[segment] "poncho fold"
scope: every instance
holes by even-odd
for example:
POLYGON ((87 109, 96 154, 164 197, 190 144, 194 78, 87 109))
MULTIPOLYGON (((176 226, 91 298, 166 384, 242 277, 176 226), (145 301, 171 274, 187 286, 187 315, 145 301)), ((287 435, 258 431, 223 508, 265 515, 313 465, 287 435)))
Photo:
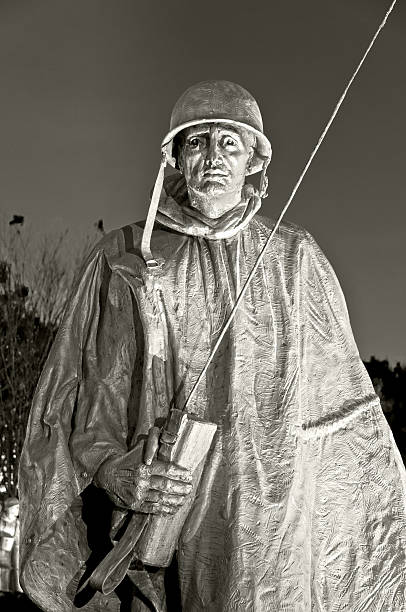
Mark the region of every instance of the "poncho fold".
MULTIPOLYGON (((405 609, 406 479, 401 457, 354 342, 343 294, 332 268, 309 232, 285 222, 278 230, 188 410, 219 425, 196 498, 177 547, 182 608, 186 612, 208 611, 293 612, 399 612, 405 609)), ((76 284, 35 394, 20 466, 20 490, 22 525, 21 575, 24 589, 39 606, 50 612, 74 611, 75 590, 92 554, 85 496, 97 468, 110 454, 126 452, 131 445, 141 447, 149 428, 168 414, 169 405, 183 406, 234 303, 239 286, 247 277, 274 223, 257 213, 234 235, 216 240, 162 224, 173 204, 168 197, 166 213, 163 202, 151 246, 161 266, 149 274, 140 255, 141 226, 134 224, 108 234, 90 255, 76 284)), ((115 592, 107 597, 97 593, 81 610, 120 610, 120 600, 115 592)))

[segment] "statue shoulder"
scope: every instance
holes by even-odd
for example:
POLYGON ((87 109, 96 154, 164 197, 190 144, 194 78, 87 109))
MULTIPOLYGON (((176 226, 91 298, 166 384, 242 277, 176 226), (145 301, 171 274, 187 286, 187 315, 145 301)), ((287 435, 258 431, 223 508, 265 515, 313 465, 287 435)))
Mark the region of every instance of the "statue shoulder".
POLYGON ((103 253, 106 258, 109 262, 121 257, 126 253, 130 253, 140 255, 140 249, 142 234, 142 222, 135 222, 110 231, 95 245, 92 251, 95 254, 103 253))
MULTIPOLYGON (((314 240, 310 233, 300 225, 290 222, 284 220, 279 226, 275 236, 275 241, 287 248, 298 248, 314 240)), ((259 231, 264 235, 268 236, 274 227, 276 221, 272 218, 257 214, 253 220, 256 224, 259 231)))

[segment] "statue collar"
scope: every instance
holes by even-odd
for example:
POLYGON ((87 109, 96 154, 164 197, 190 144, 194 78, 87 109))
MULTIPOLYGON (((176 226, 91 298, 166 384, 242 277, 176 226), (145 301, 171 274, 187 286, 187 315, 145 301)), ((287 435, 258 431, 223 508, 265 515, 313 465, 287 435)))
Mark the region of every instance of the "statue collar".
POLYGON ((217 219, 210 219, 190 206, 186 184, 183 176, 172 175, 165 178, 162 192, 159 203, 156 219, 160 224, 185 234, 203 237, 209 239, 225 239, 233 236, 246 227, 261 205, 261 199, 258 193, 251 184, 244 185, 241 203, 217 219))

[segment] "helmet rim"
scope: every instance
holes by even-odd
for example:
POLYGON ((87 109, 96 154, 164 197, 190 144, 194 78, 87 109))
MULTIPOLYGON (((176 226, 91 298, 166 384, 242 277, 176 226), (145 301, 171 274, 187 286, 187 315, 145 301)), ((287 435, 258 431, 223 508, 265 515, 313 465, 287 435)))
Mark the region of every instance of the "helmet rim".
POLYGON ((161 144, 161 149, 166 153, 168 162, 172 167, 176 168, 176 161, 172 154, 174 137, 186 128, 196 125, 212 123, 220 123, 232 125, 246 129, 253 133, 257 139, 254 155, 250 165, 250 170, 247 175, 254 174, 262 170, 265 160, 271 160, 272 156, 272 146, 265 134, 247 123, 219 116, 187 121, 175 127, 166 134, 161 144))
POLYGON ((253 174, 262 170, 268 165, 272 155, 271 143, 264 133, 262 115, 257 102, 250 92, 237 83, 225 80, 205 80, 191 86, 183 92, 174 105, 171 115, 169 130, 161 144, 162 151, 166 154, 168 163, 176 169, 176 161, 173 156, 173 138, 180 132, 188 127, 201 124, 214 123, 220 123, 232 125, 246 129, 255 135, 257 139, 255 150, 248 174, 253 174))

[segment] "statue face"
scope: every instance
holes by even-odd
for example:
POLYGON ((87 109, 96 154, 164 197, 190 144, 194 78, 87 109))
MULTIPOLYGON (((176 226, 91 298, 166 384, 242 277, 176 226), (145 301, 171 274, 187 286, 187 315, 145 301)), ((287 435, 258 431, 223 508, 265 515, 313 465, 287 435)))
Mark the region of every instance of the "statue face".
POLYGON ((219 124, 201 124, 184 129, 179 159, 179 166, 185 177, 192 206, 196 206, 209 217, 217 217, 240 202, 242 188, 244 184, 247 168, 254 152, 255 136, 248 131, 231 125, 218 123, 219 124))

